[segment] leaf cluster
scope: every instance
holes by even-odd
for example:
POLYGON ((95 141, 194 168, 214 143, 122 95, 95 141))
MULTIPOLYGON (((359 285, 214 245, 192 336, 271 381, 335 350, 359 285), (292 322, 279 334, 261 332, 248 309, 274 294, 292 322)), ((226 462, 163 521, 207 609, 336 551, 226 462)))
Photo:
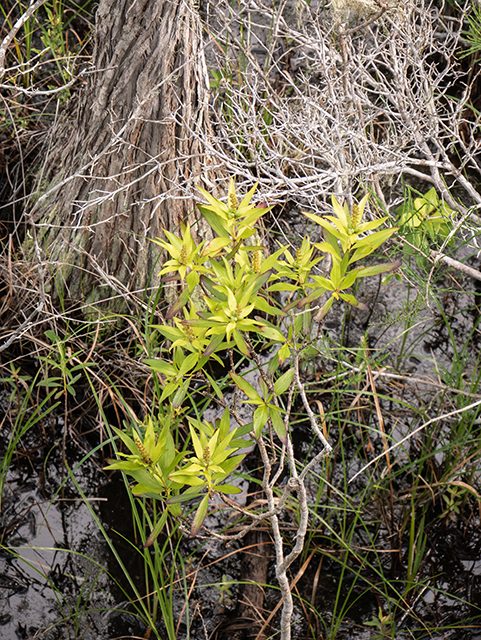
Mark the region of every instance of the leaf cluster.
MULTIPOLYGON (((438 195, 434 187, 423 195, 413 198, 410 191, 407 199, 396 211, 401 232, 409 244, 404 244, 403 250, 406 255, 415 255, 417 266, 424 269, 427 264, 427 258, 433 244, 444 241, 453 229, 453 224, 452 220, 455 213, 438 195)), ((454 238, 447 244, 454 246, 454 238)))
POLYGON ((180 292, 168 310, 163 324, 153 326, 170 344, 170 359, 163 348, 162 356, 144 360, 161 384, 160 404, 168 407, 162 428, 150 420, 145 427, 133 427, 132 436, 116 431, 131 453, 123 454, 124 460, 110 463, 109 469, 122 469, 138 482, 133 488, 134 494, 163 499, 171 513, 178 516, 179 504, 199 500, 191 531, 196 534, 206 517, 209 501, 214 494, 236 493, 239 489, 225 481, 245 456, 237 452, 248 444, 241 438, 251 432, 258 442, 267 434, 276 435, 284 445, 289 439, 289 416, 282 402, 283 393, 295 393, 296 383, 293 366, 278 374, 279 365, 290 359, 294 352, 308 351, 314 322, 320 323, 337 299, 359 308, 363 307, 350 290, 358 279, 396 270, 400 262, 359 266, 360 261, 370 255, 398 229, 379 229, 386 219, 363 222, 367 196, 351 210, 332 198, 333 215, 322 217, 308 213, 304 214, 323 229, 324 241, 312 244, 307 236, 298 249, 282 245, 269 256, 266 248, 256 243, 256 224, 271 208, 252 205, 256 184, 240 202, 231 179, 226 203, 200 189, 208 203, 197 207, 211 229, 214 238, 197 243, 188 223, 181 223, 178 235, 166 230, 163 237, 153 240, 168 254, 159 275, 165 280, 177 279, 180 292), (203 381, 206 397, 217 400, 225 411, 215 425, 189 416, 189 440, 195 451, 176 450, 171 433, 174 423, 186 409, 184 404, 199 380, 203 381), (233 350, 238 351, 259 375, 257 388, 234 368, 233 350), (222 365, 228 360, 232 367, 227 379, 214 379, 208 364, 212 360, 222 365), (239 400, 252 407, 252 420, 247 425, 241 421, 235 409, 239 400), (268 371, 261 370, 256 351, 261 348, 274 354, 268 371), (223 391, 233 384, 235 391, 234 407, 229 411, 223 391), (331 261, 330 274, 320 275, 316 267, 328 255, 331 261), (278 296, 280 292, 289 293, 287 303, 278 296), (310 309, 325 295, 326 299, 315 309, 310 309), (237 420, 238 426, 233 428, 230 419, 237 420))

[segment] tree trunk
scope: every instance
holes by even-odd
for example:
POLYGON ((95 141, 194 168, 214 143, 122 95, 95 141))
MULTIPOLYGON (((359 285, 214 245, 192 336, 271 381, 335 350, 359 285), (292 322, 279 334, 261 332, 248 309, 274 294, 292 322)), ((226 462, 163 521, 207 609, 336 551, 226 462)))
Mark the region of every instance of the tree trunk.
POLYGON ((33 241, 24 246, 33 256, 36 243, 42 258, 48 261, 55 284, 47 284, 54 298, 60 295, 93 303, 111 296, 113 290, 143 291, 148 283, 155 285, 159 247, 148 240, 160 235, 163 227, 172 229, 193 210, 192 193, 207 163, 199 137, 210 129, 207 117, 208 83, 197 12, 191 0, 101 0, 97 11, 93 64, 82 91, 55 132, 55 143, 45 162, 47 174, 38 179, 37 192, 40 196, 29 215, 33 226, 33 241))

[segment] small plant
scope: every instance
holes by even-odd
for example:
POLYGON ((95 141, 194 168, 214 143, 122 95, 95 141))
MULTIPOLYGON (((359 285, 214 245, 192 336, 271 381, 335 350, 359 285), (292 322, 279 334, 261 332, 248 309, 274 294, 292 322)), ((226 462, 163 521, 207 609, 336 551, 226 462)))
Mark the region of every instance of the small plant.
POLYGON ((396 630, 394 621, 389 613, 384 615, 381 608, 379 608, 378 616, 374 616, 372 620, 364 623, 368 626, 375 628, 374 636, 371 636, 371 640, 386 640, 394 638, 396 630))
POLYGON ((8 401, 11 403, 17 400, 17 404, 20 405, 23 395, 29 392, 29 385, 33 377, 29 375, 20 375, 21 368, 15 366, 12 361, 10 364, 11 375, 0 378, 0 382, 8 383, 12 390, 8 401))
POLYGON ((120 469, 132 477, 138 483, 131 488, 134 495, 145 495, 163 500, 167 507, 146 544, 150 544, 164 527, 169 511, 174 517, 181 514, 179 503, 197 499, 204 488, 207 492, 200 502, 192 527, 192 535, 196 534, 205 518, 209 500, 215 493, 226 494, 241 493, 239 488, 229 484, 223 484, 225 479, 243 459, 243 455, 232 456, 238 449, 247 443, 243 440, 235 440, 236 429, 229 431, 230 416, 227 408, 216 426, 189 417, 190 433, 196 456, 188 457, 188 451, 176 452, 172 435, 171 419, 164 417, 162 427, 155 429, 153 420, 148 418, 147 425, 132 429, 132 438, 119 429, 113 429, 132 453, 120 454, 126 461, 112 461, 106 469, 120 469), (190 487, 180 495, 184 487, 190 487), (144 431, 143 438, 138 432, 144 431))
MULTIPOLYGON (((414 255, 418 267, 425 268, 427 264, 427 258, 430 253, 432 244, 440 241, 444 241, 453 229, 452 218, 455 212, 445 203, 440 199, 433 186, 425 195, 413 198, 410 191, 407 199, 396 211, 398 215, 398 222, 405 239, 409 244, 404 244, 403 250, 406 255, 414 255)), ((449 242, 449 246, 454 246, 454 240, 452 237, 449 242)))
POLYGON ((45 334, 52 344, 52 348, 49 356, 39 356, 39 359, 45 367, 46 375, 43 380, 37 383, 39 386, 43 386, 48 389, 58 389, 55 398, 66 397, 68 395, 75 396, 76 392, 75 385, 81 378, 83 374, 94 363, 85 363, 80 361, 83 351, 72 352, 72 350, 67 344, 69 336, 63 339, 59 338, 55 332, 51 330, 46 330, 45 334), (60 375, 48 375, 51 369, 60 375))
MULTIPOLYGON (((154 541, 169 517, 186 518, 192 502, 197 503, 190 530, 195 535, 204 524, 213 497, 257 522, 259 518, 270 520, 276 542, 276 571, 284 601, 281 638, 289 639, 292 604, 287 569, 301 552, 309 521, 304 480, 311 468, 331 450, 309 405, 299 373, 299 359, 307 356, 320 324, 337 299, 362 309, 364 305, 349 291, 358 279, 396 270, 400 262, 352 267, 373 252, 398 229, 377 230, 386 219, 362 222, 367 196, 351 211, 332 198, 334 216, 304 215, 324 228, 326 241, 312 245, 306 237, 294 256, 286 245, 266 257, 266 247, 247 243, 256 235, 256 224, 270 209, 251 204, 256 185, 239 201, 231 179, 226 204, 201 189, 208 203, 198 207, 214 234, 213 239, 195 243, 188 223, 181 223, 179 236, 165 230, 165 239, 154 240, 169 255, 159 275, 179 280, 179 294, 165 314, 166 323, 152 326, 170 342, 171 359, 151 357, 145 361, 160 382, 160 411, 163 418, 130 427, 130 433, 114 430, 131 453, 121 454, 123 461, 111 461, 107 469, 120 469, 137 481, 132 488, 133 494, 163 501, 165 506, 161 518, 154 524, 147 545, 154 541), (254 437, 264 463, 263 487, 269 508, 259 514, 246 512, 227 496, 241 491, 227 479, 245 457, 237 451, 250 443, 244 437, 254 437), (295 396, 300 395, 314 433, 321 443, 321 451, 298 472, 290 432, 290 418, 295 396), (293 549, 284 556, 284 542, 280 533, 278 516, 294 491, 299 504, 299 522, 293 549), (213 423, 203 421, 198 396, 222 411, 222 417, 213 423), (333 260, 328 278, 317 274, 313 268, 328 253, 333 260), (216 380, 209 372, 211 359, 221 364, 229 362, 229 372, 216 380), (187 413, 189 437, 183 446, 178 438, 179 419, 187 413), (290 478, 283 489, 276 486, 287 458, 290 478), (244 421, 239 414, 239 404, 252 405, 251 421, 244 421), (270 353, 270 365, 264 369, 259 359, 259 352, 270 353), (278 292, 289 292, 290 301, 283 305, 278 298, 278 292), (313 314, 309 308, 326 294, 327 298, 313 314), (256 371, 257 381, 247 381, 245 370, 256 371), (226 400, 226 388, 233 388, 234 402, 226 400), (180 504, 188 505, 181 517, 180 504), (273 475, 273 465, 282 466, 273 475), (286 365, 286 371, 278 371, 280 365, 286 365)), ((253 527, 247 523, 238 537, 253 527)))
POLYGON ((333 208, 336 216, 328 216, 324 218, 305 212, 306 216, 323 227, 327 241, 313 245, 321 251, 330 254, 333 261, 329 278, 313 275, 312 279, 317 286, 298 306, 303 307, 328 291, 331 295, 314 318, 318 321, 322 320, 329 310, 335 300, 341 299, 351 305, 363 309, 367 308, 351 294, 346 292, 361 278, 394 271, 400 266, 401 262, 387 263, 368 267, 348 268, 354 263, 366 258, 399 229, 395 227, 386 229, 371 234, 360 236, 381 226, 388 218, 362 223, 365 205, 368 199, 367 194, 358 205, 354 205, 351 213, 346 202, 342 207, 333 196, 332 200, 333 208))
POLYGON ((442 494, 442 497, 444 509, 440 516, 441 519, 445 519, 447 525, 451 522, 456 522, 468 500, 469 496, 474 493, 479 499, 478 494, 470 487, 465 485, 461 482, 458 483, 449 485, 446 492, 442 494))
POLYGON ((231 587, 233 583, 227 579, 227 575, 223 574, 221 583, 214 587, 218 594, 218 603, 222 610, 229 606, 232 602, 232 592, 231 587))

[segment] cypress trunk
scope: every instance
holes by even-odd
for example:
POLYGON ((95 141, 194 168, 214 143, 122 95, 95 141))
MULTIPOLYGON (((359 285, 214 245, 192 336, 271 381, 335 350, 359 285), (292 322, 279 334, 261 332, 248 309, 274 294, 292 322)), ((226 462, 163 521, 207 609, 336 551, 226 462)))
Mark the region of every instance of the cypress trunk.
POLYGON ((53 135, 53 145, 43 163, 47 170, 37 183, 37 200, 29 214, 33 239, 25 242, 25 250, 48 262, 50 279, 45 285, 54 299, 62 297, 94 303, 121 291, 142 292, 148 284, 157 285, 159 247, 148 240, 160 235, 162 228, 173 229, 193 211, 193 188, 206 170, 207 160, 200 139, 209 129, 207 110, 208 82, 201 42, 198 14, 190 0, 100 0, 96 16, 95 43, 92 68, 84 75, 84 88, 72 101, 53 135))

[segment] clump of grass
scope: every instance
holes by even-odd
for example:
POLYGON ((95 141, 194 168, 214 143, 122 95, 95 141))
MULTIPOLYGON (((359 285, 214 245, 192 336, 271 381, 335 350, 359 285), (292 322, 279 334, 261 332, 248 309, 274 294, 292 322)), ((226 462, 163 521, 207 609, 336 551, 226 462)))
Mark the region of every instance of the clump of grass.
MULTIPOLYGON (((476 394, 479 384, 479 356, 473 357, 472 345, 477 323, 461 346, 450 328, 450 319, 440 305, 440 316, 454 357, 440 369, 433 360, 433 372, 441 372, 442 384, 431 388, 425 378, 424 397, 419 402, 416 374, 397 375, 384 358, 378 363, 376 353, 371 351, 369 367, 363 346, 355 364, 350 364, 349 350, 344 350, 344 357, 336 356, 338 366, 309 386, 311 402, 327 402, 331 439, 337 443, 331 456, 312 475, 310 511, 312 522, 303 558, 313 553, 313 564, 318 567, 312 591, 306 594, 312 607, 309 622, 312 635, 332 640, 353 627, 364 625, 372 629, 375 638, 409 638, 418 633, 437 633, 479 622, 481 611, 456 594, 455 576, 439 573, 445 554, 439 555, 436 541, 450 530, 475 529, 480 516, 481 440, 477 423, 481 400, 476 394), (427 603, 441 601, 448 596, 459 603, 459 616, 455 606, 441 625, 427 603), (321 577, 326 572, 333 577, 330 587, 321 577), (413 436, 408 435, 426 423, 426 427, 413 436), (375 382, 368 369, 377 373, 375 382), (392 451, 387 449, 403 439, 392 451), (458 415, 448 418, 453 409, 458 415)), ((405 343, 403 360, 417 354, 418 342, 405 343)))

